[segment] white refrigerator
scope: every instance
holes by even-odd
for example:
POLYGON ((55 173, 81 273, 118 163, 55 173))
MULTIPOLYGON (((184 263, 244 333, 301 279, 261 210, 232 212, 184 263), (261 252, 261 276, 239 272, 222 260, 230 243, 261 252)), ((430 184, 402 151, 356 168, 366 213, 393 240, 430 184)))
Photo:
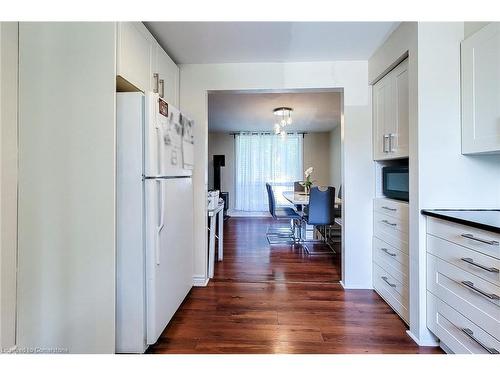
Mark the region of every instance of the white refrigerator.
POLYGON ((117 284, 116 307, 116 353, 143 353, 150 344, 156 342, 189 291, 192 285, 193 249, 193 194, 192 182, 193 154, 193 122, 154 93, 117 93, 116 101, 117 113, 117 158, 116 203, 117 251, 116 278, 117 284))

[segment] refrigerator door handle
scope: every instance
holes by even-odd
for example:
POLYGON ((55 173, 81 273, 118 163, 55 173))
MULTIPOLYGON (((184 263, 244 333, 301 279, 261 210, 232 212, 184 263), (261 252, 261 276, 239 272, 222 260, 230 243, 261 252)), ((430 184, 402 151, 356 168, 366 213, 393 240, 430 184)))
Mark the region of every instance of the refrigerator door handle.
POLYGON ((165 205, 164 182, 159 178, 157 181, 160 198, 159 201, 159 222, 157 228, 157 234, 155 250, 155 256, 156 264, 159 265, 160 263, 160 234, 164 227, 165 205))

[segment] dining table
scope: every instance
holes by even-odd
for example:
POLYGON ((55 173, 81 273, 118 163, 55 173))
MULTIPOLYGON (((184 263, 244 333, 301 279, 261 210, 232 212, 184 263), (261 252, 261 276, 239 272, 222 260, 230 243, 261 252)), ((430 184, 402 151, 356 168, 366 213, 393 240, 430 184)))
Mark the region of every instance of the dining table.
MULTIPOLYGON (((309 194, 303 193, 305 192, 284 191, 282 194, 284 198, 294 205, 297 206, 305 206, 309 204, 309 194)), ((337 197, 335 199, 335 206, 337 207, 342 204, 342 199, 337 197)))
MULTIPOLYGON (((284 191, 282 194, 284 198, 292 204, 297 207, 303 207, 309 205, 309 195, 304 192, 284 191)), ((307 225, 300 220, 297 227, 297 235, 300 240, 307 239, 307 225)), ((342 199, 335 196, 335 205, 334 203, 335 208, 339 208, 342 203, 342 199)))

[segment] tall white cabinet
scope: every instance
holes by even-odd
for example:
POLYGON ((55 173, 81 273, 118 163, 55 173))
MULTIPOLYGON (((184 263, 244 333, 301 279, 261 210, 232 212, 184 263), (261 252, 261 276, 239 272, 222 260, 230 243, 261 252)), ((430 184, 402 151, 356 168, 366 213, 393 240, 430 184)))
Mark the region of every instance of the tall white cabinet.
POLYGON ((462 121, 462 154, 486 153, 500 153, 500 27, 500 23, 491 23, 463 41, 461 47, 462 121))
POLYGON ((408 157, 409 151, 409 111, 408 66, 408 59, 405 59, 373 86, 373 156, 374 160, 382 160, 404 158, 408 157))

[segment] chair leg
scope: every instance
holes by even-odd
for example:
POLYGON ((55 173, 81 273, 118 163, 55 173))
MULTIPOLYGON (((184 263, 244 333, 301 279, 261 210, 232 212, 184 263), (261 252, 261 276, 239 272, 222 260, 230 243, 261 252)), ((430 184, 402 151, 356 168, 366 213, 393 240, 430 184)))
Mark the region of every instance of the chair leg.
POLYGON ((332 253, 336 253, 329 242, 327 241, 326 232, 326 227, 322 226, 324 231, 322 234, 320 229, 319 231, 320 233, 323 238, 322 240, 316 241, 309 241, 305 240, 302 242, 303 244, 302 246, 305 248, 306 252, 310 255, 324 255, 330 253, 328 252, 317 252, 311 251, 307 245, 308 244, 324 244, 328 246, 332 253))

